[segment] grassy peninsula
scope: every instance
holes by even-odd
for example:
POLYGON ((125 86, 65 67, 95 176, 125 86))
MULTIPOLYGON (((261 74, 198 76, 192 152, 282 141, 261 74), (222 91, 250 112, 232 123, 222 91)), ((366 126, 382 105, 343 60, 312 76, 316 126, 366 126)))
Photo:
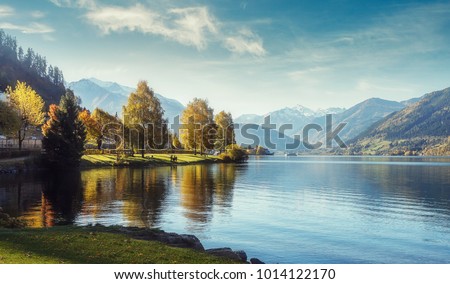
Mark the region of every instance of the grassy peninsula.
POLYGON ((136 166, 134 167, 145 166, 170 165, 182 165, 202 163, 213 163, 223 161, 216 156, 209 156, 189 154, 175 154, 177 161, 171 161, 171 156, 174 154, 145 154, 143 158, 140 154, 133 155, 135 156, 122 157, 118 160, 116 155, 112 154, 95 154, 91 155, 82 155, 80 166, 83 168, 107 166, 136 166))
POLYGON ((110 228, 62 226, 61 227, 43 228, 8 229, 0 228, 0 264, 60 264, 64 263, 81 264, 96 264, 100 263, 109 264, 171 264, 196 263, 221 264, 242 263, 225 258, 217 257, 204 252, 191 249, 174 247, 157 241, 135 239, 127 235, 114 232, 110 228))

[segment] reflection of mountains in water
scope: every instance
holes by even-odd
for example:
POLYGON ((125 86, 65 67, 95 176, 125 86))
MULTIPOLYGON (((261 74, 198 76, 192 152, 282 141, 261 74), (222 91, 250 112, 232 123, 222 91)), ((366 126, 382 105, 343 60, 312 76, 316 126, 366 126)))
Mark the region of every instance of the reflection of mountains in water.
POLYGON ((161 167, 149 169, 96 169, 84 171, 68 172, 55 174, 47 173, 9 177, 0 185, 4 190, 0 190, 0 205, 7 212, 14 216, 22 216, 32 227, 45 227, 60 224, 90 224, 99 223, 107 225, 117 224, 129 226, 150 227, 156 227, 161 226, 161 217, 171 206, 175 202, 181 205, 184 215, 193 225, 198 224, 204 225, 210 221, 213 207, 226 209, 232 206, 232 194, 235 183, 237 171, 235 165, 227 164, 218 164, 214 165, 199 165, 175 167, 161 167))
MULTIPOLYGON (((317 188, 316 192, 318 196, 326 196, 331 198, 337 192, 331 192, 328 187, 330 184, 339 189, 339 200, 334 201, 348 204, 356 211, 364 211, 362 207, 374 207, 374 214, 396 213, 400 216, 402 212, 392 212, 391 207, 401 207, 406 212, 411 211, 410 218, 425 216, 412 216, 418 212, 434 211, 441 212, 447 219, 450 211, 450 190, 450 172, 447 166, 442 166, 443 161, 438 158, 418 158, 424 163, 431 164, 420 166, 416 158, 398 157, 335 157, 331 159, 327 157, 304 157, 305 161, 303 170, 299 171, 298 179, 312 179, 317 180, 316 184, 317 188), (351 187, 341 177, 346 176, 348 180, 354 181, 351 187), (366 204, 362 203, 368 200, 371 202, 366 204), (420 176, 420 183, 416 178, 420 176), (307 160, 311 158, 311 164, 307 160)), ((449 161, 446 157, 444 162, 449 161)))

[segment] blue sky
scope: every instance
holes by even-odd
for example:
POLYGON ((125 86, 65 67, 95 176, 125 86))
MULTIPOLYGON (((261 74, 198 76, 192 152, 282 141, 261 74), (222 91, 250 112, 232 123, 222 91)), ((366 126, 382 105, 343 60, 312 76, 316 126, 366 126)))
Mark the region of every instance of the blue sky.
POLYGON ((214 109, 231 111, 235 116, 245 113, 262 114, 275 109, 300 104, 314 109, 330 107, 349 107, 368 98, 377 97, 393 100, 404 100, 450 86, 450 1, 353 1, 348 0, 310 1, 193 1, 155 0, 151 1, 51 0, 2 0, 0 7, 0 28, 17 37, 21 46, 30 47, 47 58, 50 63, 61 67, 68 82, 91 77, 132 86, 144 78, 157 93, 178 100, 185 104, 195 97, 207 98, 214 109))

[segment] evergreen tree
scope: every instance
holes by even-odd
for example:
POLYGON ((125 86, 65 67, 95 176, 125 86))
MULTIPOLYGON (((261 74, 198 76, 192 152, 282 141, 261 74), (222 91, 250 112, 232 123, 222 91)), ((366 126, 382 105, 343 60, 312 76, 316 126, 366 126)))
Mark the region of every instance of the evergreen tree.
POLYGON ((83 155, 84 145, 86 138, 86 129, 79 117, 80 108, 77 102, 77 99, 72 91, 68 89, 65 95, 61 97, 60 106, 51 105, 48 113, 49 118, 42 128, 43 134, 43 147, 46 152, 48 161, 53 165, 58 166, 78 166, 82 155, 83 155))

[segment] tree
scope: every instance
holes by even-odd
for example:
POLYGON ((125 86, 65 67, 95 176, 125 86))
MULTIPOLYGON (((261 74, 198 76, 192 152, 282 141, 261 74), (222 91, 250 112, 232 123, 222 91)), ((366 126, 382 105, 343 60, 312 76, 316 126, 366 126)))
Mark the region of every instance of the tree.
POLYGON ((16 112, 6 103, 2 101, 0 101, 0 133, 3 134, 7 135, 15 133, 20 130, 20 118, 16 112))
POLYGON ((86 141, 86 129, 79 117, 80 108, 77 102, 77 99, 71 90, 67 89, 65 95, 62 96, 59 106, 53 105, 50 106, 48 114, 49 118, 42 128, 43 136, 43 147, 46 151, 47 159, 53 166, 76 166, 78 165, 83 154, 85 139, 86 141))
POLYGON ((182 145, 177 135, 175 134, 177 133, 171 133, 170 136, 171 144, 173 148, 177 149, 181 149, 182 147, 182 145))
POLYGON ((79 118, 83 123, 86 129, 86 141, 89 142, 97 144, 97 148, 100 149, 101 147, 101 129, 97 122, 92 116, 89 110, 85 109, 83 111, 79 112, 79 118))
POLYGON ((140 149, 143 157, 145 149, 149 148, 154 149, 162 148, 166 146, 168 139, 167 121, 163 117, 164 113, 159 100, 154 94, 153 90, 150 89, 146 81, 140 81, 135 92, 131 93, 128 99, 127 105, 123 109, 125 121, 124 122, 128 128, 132 147, 140 149))
POLYGON ((17 133, 18 133, 19 149, 23 148, 22 147, 22 143, 25 138, 26 132, 29 126, 37 126, 41 125, 44 121, 44 102, 42 98, 29 86, 23 82, 18 81, 14 90, 9 85, 6 91, 8 95, 9 101, 12 108, 16 110, 20 118, 20 127, 17 133))
POLYGON ((236 144, 235 140, 234 125, 231 113, 223 111, 220 111, 215 117, 215 123, 217 126, 217 138, 216 147, 222 150, 227 146, 231 144, 236 144))
POLYGON ((181 121, 183 125, 180 129, 182 131, 180 135, 181 141, 187 149, 193 149, 195 154, 199 148, 202 152, 204 148, 209 148, 213 146, 216 132, 213 120, 213 109, 208 105, 208 101, 203 99, 194 98, 194 100, 188 104, 181 117, 181 121))
POLYGON ((91 113, 86 109, 80 112, 79 117, 85 126, 87 131, 87 141, 93 143, 97 144, 97 149, 101 149, 103 144, 103 140, 107 139, 110 140, 114 140, 117 145, 120 130, 122 129, 122 125, 120 121, 117 117, 113 116, 102 109, 97 108, 91 113))
POLYGON ((100 130, 100 135, 97 139, 101 139, 100 143, 103 143, 104 140, 111 141, 111 140, 115 141, 116 147, 117 148, 123 143, 122 139, 123 133, 123 125, 117 115, 114 116, 103 110, 97 107, 93 112, 91 116, 96 121, 98 126, 100 130))
POLYGON ((17 57, 20 62, 23 62, 24 58, 24 52, 22 47, 19 47, 18 51, 18 55, 17 57))

